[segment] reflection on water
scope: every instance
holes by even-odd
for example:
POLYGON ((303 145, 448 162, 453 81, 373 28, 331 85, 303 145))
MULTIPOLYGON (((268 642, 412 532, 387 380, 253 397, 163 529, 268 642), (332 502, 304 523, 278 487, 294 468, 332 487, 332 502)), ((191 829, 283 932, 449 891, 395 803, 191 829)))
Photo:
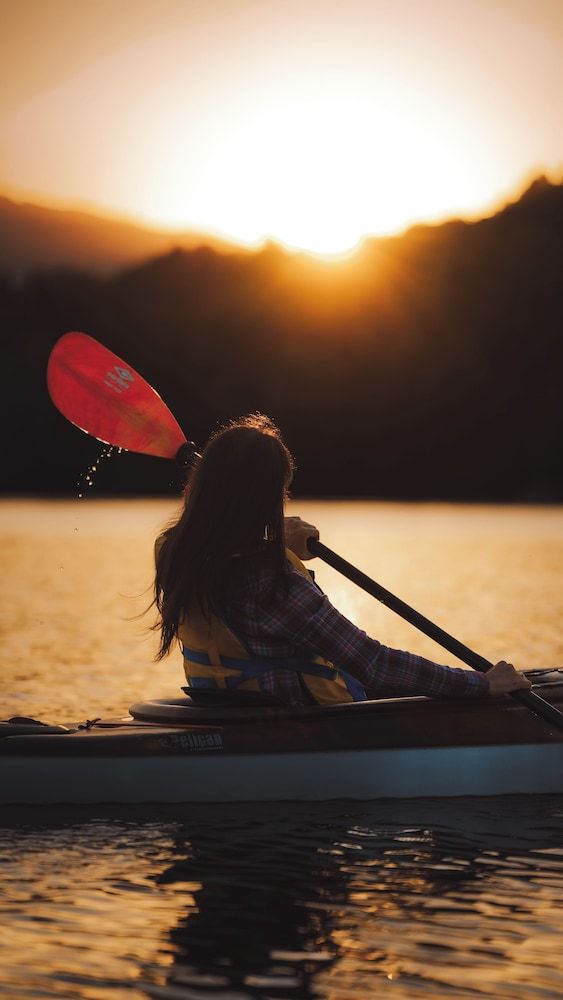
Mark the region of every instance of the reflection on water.
MULTIPOLYGON (((560 1000, 563 990, 560 942, 563 929, 563 803, 559 798, 236 807, 142 807, 124 810, 4 810, 0 817, 0 997, 99 1000, 185 1000, 254 998, 352 1000, 388 996, 397 998, 492 997, 510 1000, 560 1000)), ((0 717, 28 712, 53 721, 119 713, 138 698, 176 693, 182 679, 179 659, 156 667, 152 661, 154 638, 136 616, 149 603, 153 538, 175 509, 168 501, 88 502, 3 502, 2 575, 2 666, 0 717)), ((555 508, 480 508, 431 505, 308 503, 292 508, 320 526, 325 542, 463 640, 491 658, 509 657, 522 666, 563 665, 563 510, 555 508)), ((448 662, 448 655, 327 568, 318 566, 318 580, 348 616, 382 640, 448 662)))
POLYGON ((558 798, 491 799, 400 803, 168 808, 114 811, 99 815, 79 809, 46 816, 44 810, 9 811, 0 827, 3 879, 0 997, 161 998, 181 1000, 252 998, 365 998, 385 995, 438 997, 559 998, 563 992, 563 972, 558 944, 563 927, 563 805, 558 798))

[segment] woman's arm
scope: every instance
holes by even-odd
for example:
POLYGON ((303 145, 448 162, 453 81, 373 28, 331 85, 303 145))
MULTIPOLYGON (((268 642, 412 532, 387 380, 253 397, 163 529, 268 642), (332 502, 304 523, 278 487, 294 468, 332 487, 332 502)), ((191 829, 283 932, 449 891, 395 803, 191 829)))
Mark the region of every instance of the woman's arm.
POLYGON ((496 695, 530 687, 530 682, 510 665, 502 661, 491 670, 489 675, 470 670, 440 665, 415 654, 386 647, 357 627, 333 607, 328 598, 298 571, 291 568, 288 578, 289 586, 287 595, 272 604, 256 604, 256 627, 263 633, 287 639, 296 645, 323 656, 358 679, 366 689, 374 693, 387 688, 399 689, 406 694, 423 694, 440 697, 496 695))

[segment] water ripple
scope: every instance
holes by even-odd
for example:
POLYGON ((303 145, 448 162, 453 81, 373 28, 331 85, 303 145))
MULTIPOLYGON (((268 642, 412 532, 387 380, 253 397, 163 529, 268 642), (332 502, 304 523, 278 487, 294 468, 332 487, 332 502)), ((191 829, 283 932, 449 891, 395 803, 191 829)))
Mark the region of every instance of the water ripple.
POLYGON ((199 1000, 336 998, 350 1000, 389 994, 399 998, 497 997, 501 1000, 554 1000, 563 994, 563 978, 558 945, 563 928, 563 814, 559 798, 439 801, 350 805, 160 808, 147 817, 144 809, 112 810, 102 817, 84 809, 66 810, 46 818, 44 810, 14 810, 5 815, 0 828, 3 934, 0 944, 3 972, 0 996, 119 1000, 145 997, 199 1000))

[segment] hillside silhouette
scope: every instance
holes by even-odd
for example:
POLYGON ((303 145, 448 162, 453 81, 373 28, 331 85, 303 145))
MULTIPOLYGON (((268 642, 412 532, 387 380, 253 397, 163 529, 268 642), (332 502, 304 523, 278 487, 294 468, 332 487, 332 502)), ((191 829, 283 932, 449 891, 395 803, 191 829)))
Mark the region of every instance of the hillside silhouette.
MULTIPOLYGON (((45 368, 50 348, 62 333, 75 329, 91 333, 144 374, 169 404, 188 435, 201 444, 219 422, 259 409, 278 421, 297 459, 296 494, 471 499, 563 500, 563 187, 539 178, 519 200, 486 220, 416 227, 400 237, 367 240, 356 256, 332 265, 270 245, 255 253, 220 253, 210 247, 173 251, 107 277, 62 269, 36 271, 17 282, 6 273, 0 280, 0 308, 6 359, 1 378, 4 413, 3 488, 10 491, 75 492, 78 475, 101 449, 54 411, 45 390, 45 368)), ((100 471, 96 492, 166 492, 179 486, 173 467, 164 461, 123 454, 100 471)))
POLYGON ((178 247, 192 249, 204 243, 220 249, 230 247, 227 243, 212 237, 189 232, 165 232, 123 220, 87 212, 62 210, 28 203, 18 203, 0 195, 0 271, 12 276, 22 276, 37 268, 71 267, 107 274, 178 247))

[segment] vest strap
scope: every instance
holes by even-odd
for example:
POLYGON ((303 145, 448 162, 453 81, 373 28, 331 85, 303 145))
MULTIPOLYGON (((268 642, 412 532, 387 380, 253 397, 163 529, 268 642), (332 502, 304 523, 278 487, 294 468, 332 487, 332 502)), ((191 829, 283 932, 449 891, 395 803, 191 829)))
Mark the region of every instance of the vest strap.
MULTIPOLYGON (((341 670, 329 667, 301 657, 279 657, 242 659, 220 655, 219 659, 222 666, 239 671, 239 675, 225 678, 227 688, 235 688, 246 681, 260 677, 272 669, 283 668, 333 681, 336 675, 341 676, 355 702, 366 700, 365 690, 359 681, 351 675, 341 670)), ((200 665, 213 666, 207 653, 183 646, 184 659, 200 665)), ((190 687, 215 687, 216 683, 212 677, 194 677, 189 680, 190 687)))

